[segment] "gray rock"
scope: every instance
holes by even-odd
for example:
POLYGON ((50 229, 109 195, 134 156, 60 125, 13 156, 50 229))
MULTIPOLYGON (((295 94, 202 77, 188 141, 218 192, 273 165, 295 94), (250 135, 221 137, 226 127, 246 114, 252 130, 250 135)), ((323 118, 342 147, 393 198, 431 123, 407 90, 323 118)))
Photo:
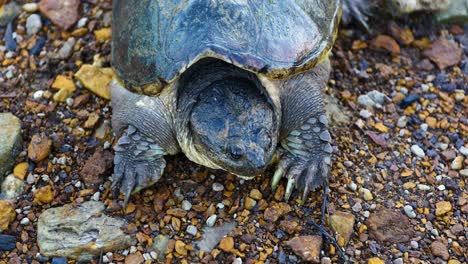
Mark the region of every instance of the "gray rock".
POLYGON ((467 156, 468 156, 468 148, 467 148, 463 146, 459 148, 459 150, 462 155, 467 156))
POLYGON ((65 59, 69 58, 73 51, 73 49, 76 43, 76 39, 72 37, 70 38, 69 38, 59 50, 57 54, 58 58, 61 59, 65 59))
POLYGON ((125 249, 136 243, 135 238, 123 232, 121 228, 127 225, 126 221, 122 219, 109 217, 104 214, 105 207, 103 203, 94 201, 90 201, 76 206, 71 204, 55 208, 49 209, 42 213, 38 219, 37 232, 37 241, 42 255, 49 257, 57 256, 61 256, 80 261, 89 261, 102 252, 111 252, 125 249))
POLYGON ((4 176, 8 171, 12 169, 16 157, 20 150, 22 142, 21 133, 21 124, 19 119, 10 113, 0 113, 0 183, 4 176))
POLYGON ((155 252, 157 253, 159 262, 160 261, 164 261, 165 259, 165 252, 169 241, 169 237, 164 235, 158 235, 154 240, 152 247, 155 252))
POLYGON ((198 231, 196 226, 192 225, 188 225, 190 226, 187 226, 186 232, 191 235, 194 236, 196 235, 198 231))
POLYGON ((204 227, 203 232, 202 239, 196 243, 197 248, 204 251, 205 252, 211 252, 214 248, 221 240, 222 238, 228 234, 235 228, 235 223, 233 222, 229 222, 231 223, 225 223, 224 225, 216 227, 204 227))
POLYGON ((358 96, 358 104, 359 104, 366 107, 371 107, 382 108, 383 105, 387 99, 386 95, 376 90, 375 90, 363 95, 358 96))
POLYGON ((34 35, 36 34, 40 31, 42 27, 42 23, 40 15, 36 14, 31 14, 26 21, 26 26, 27 34, 30 35, 34 35))
POLYGON ((441 11, 436 14, 437 19, 442 22, 459 22, 464 24, 468 24, 468 1, 466 0, 451 0, 449 5, 447 9, 441 11))
POLYGON ((17 178, 12 174, 8 176, 7 176, 3 182, 2 181, 1 188, 0 199, 9 199, 13 200, 17 198, 22 194, 24 186, 24 182, 21 180, 17 178))
POLYGON ((9 23, 13 21, 19 14, 21 11, 21 7, 14 1, 9 2, 11 3, 6 4, 3 6, 3 10, 0 11, 0 26, 5 26, 9 23))
POLYGON ((405 206, 403 207, 405 208, 403 208, 406 215, 410 218, 414 218, 416 217, 416 213, 415 213, 413 208, 411 207, 413 206, 407 205, 405 206))
MULTIPOLYGON (((390 13, 395 16, 400 16, 411 13, 419 11, 428 11, 430 12, 443 10, 447 9, 449 5, 451 0, 389 0, 387 2, 389 9, 390 13)), ((463 0, 461 1, 467 1, 463 0)))

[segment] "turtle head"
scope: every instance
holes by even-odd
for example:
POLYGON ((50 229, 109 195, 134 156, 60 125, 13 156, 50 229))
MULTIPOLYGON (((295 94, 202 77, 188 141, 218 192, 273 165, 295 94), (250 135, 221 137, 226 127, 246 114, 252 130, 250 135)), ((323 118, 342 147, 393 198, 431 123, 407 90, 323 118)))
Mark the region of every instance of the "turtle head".
POLYGON ((239 76, 231 76, 214 81, 200 93, 198 99, 193 107, 190 118, 190 127, 193 144, 199 154, 203 155, 218 167, 244 178, 250 178, 263 172, 271 160, 276 148, 278 121, 273 110, 273 106, 269 101, 268 96, 259 88, 259 84, 250 79, 239 76))

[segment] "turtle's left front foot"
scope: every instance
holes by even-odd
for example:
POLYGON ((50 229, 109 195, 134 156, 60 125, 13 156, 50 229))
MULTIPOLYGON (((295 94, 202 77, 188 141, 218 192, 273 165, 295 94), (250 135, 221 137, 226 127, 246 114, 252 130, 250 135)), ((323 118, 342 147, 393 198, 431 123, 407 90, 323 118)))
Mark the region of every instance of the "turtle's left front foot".
POLYGON ((328 173, 331 160, 332 147, 330 146, 331 137, 326 127, 327 122, 324 114, 316 118, 310 118, 302 125, 300 129, 292 131, 287 138, 282 141, 283 151, 278 167, 273 177, 272 183, 272 189, 276 189, 281 178, 285 175, 288 180, 285 195, 285 200, 289 199, 294 188, 299 189, 302 193, 302 202, 306 200, 308 193, 328 183, 328 173))

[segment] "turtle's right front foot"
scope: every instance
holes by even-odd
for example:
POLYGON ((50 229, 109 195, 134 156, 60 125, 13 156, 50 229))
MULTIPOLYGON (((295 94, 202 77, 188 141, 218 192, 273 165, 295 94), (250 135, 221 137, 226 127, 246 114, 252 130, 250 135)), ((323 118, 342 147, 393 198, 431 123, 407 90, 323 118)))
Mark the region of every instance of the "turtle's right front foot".
POLYGON ((145 136, 134 127, 130 125, 119 139, 117 143, 114 147, 115 152, 113 182, 112 189, 116 191, 119 189, 125 195, 124 206, 126 205, 131 194, 156 183, 160 178, 166 165, 165 159, 163 157, 167 152, 157 144, 152 139, 145 136))
POLYGON ((363 27, 368 31, 370 31, 368 23, 368 18, 370 15, 370 0, 344 0, 343 2, 342 17, 342 21, 345 25, 350 23, 353 19, 359 23, 363 27))

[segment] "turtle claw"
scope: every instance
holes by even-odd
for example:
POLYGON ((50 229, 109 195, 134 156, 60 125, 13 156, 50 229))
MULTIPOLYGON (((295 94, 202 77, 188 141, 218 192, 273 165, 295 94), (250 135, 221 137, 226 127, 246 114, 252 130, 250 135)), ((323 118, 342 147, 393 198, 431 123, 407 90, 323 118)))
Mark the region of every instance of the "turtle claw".
POLYGON ((165 151, 151 140, 146 138, 142 135, 131 125, 119 140, 114 148, 115 152, 114 161, 114 169, 112 189, 117 192, 120 191, 124 194, 124 207, 126 206, 132 193, 138 192, 140 190, 150 186, 157 182, 160 178, 164 170, 166 163, 163 157, 165 151))
POLYGON ((284 200, 288 202, 295 188, 302 192, 301 199, 302 204, 307 198, 309 192, 314 190, 321 186, 324 186, 327 182, 328 166, 327 162, 329 158, 328 154, 323 157, 318 159, 306 160, 300 157, 294 157, 290 154, 286 152, 275 173, 271 184, 274 191, 277 188, 279 180, 285 175, 288 180, 284 196, 284 200))

